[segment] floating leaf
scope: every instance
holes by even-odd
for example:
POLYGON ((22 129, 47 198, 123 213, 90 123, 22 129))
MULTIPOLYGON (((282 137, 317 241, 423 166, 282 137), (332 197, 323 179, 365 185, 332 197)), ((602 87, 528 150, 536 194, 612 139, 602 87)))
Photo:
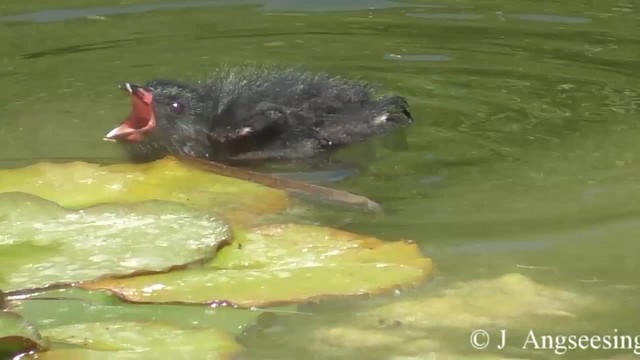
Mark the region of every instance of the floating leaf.
POLYGON ((229 334, 213 329, 186 329, 155 323, 121 322, 106 322, 102 323, 90 323, 61 326, 42 332, 52 342, 66 344, 64 348, 54 349, 33 355, 27 358, 42 360, 63 359, 81 359, 85 360, 104 359, 225 359, 241 351, 242 347, 229 334))
POLYGON ((431 260, 421 256, 420 250, 414 243, 405 241, 386 242, 373 238, 324 227, 305 225, 270 225, 256 228, 245 234, 237 233, 233 244, 224 248, 208 267, 163 274, 124 279, 108 279, 81 285, 90 289, 110 289, 126 300, 138 302, 171 302, 204 303, 229 302, 243 307, 292 302, 299 302, 330 295, 338 296, 377 293, 401 286, 419 283, 427 277, 431 270, 431 260))
POLYGON ((122 275, 142 272, 165 271, 173 267, 213 257, 217 248, 228 241, 229 233, 228 226, 214 217, 187 209, 181 204, 157 201, 123 205, 102 205, 78 211, 66 210, 51 202, 31 195, 19 193, 0 193, 0 287, 8 291, 43 287, 59 283, 70 283, 110 275, 122 275))
MULTIPOLYGON (((79 323, 124 321, 147 322, 161 319, 163 324, 181 327, 189 327, 214 328, 233 335, 240 335, 245 328, 254 324, 257 318, 262 315, 263 311, 223 307, 191 306, 164 304, 138 304, 125 302, 104 291, 88 291, 74 287, 40 292, 27 297, 22 296, 9 302, 13 311, 30 320, 32 324, 41 330, 79 323)), ((294 309, 277 309, 285 311, 294 309)))
POLYGON ((165 200, 181 202, 194 207, 216 210, 228 216, 271 213, 287 208, 288 197, 285 192, 250 182, 214 174, 172 158, 166 158, 158 161, 142 164, 127 164, 103 165, 80 162, 74 162, 61 164, 49 163, 41 163, 18 169, 0 170, 0 192, 22 192, 34 194, 57 203, 65 207, 77 209, 101 203, 125 202, 129 203, 150 200, 165 200))
POLYGON ((38 332, 37 330, 27 323, 18 314, 8 311, 0 310, 0 358, 4 359, 12 357, 19 354, 36 350, 41 350, 47 347, 47 343, 38 332))

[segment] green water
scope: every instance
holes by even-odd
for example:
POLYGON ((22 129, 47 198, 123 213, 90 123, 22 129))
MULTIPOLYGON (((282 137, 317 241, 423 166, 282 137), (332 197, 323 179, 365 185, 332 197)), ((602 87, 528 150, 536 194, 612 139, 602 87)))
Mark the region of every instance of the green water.
MULTIPOLYGON (((545 321, 533 314, 517 318, 499 315, 503 304, 497 303, 483 324, 495 331, 503 327, 522 338, 530 328, 557 334, 610 334, 614 331, 640 336, 639 273, 640 194, 639 115, 640 97, 640 10, 635 2, 622 0, 510 1, 401 2, 389 1, 265 1, 157 3, 151 7, 147 1, 32 1, 27 4, 1 0, 0 13, 0 167, 22 166, 43 159, 61 161, 80 159, 103 162, 124 161, 121 149, 100 139, 129 112, 128 100, 115 86, 124 81, 139 82, 155 77, 195 80, 219 64, 269 63, 299 65, 312 69, 365 79, 408 97, 416 122, 407 133, 407 147, 378 147, 376 157, 354 176, 332 186, 370 196, 385 207, 384 217, 343 210, 312 210, 301 221, 313 220, 386 239, 406 238, 416 240, 439 268, 432 282, 416 290, 388 297, 323 304, 304 308, 304 316, 282 319, 274 327, 237 332, 251 359, 301 358, 444 359, 492 354, 506 358, 554 358, 551 351, 522 351, 515 340, 505 349, 472 350, 468 339, 478 322, 467 326, 379 327, 374 334, 395 336, 399 342, 377 341, 367 333, 350 346, 317 339, 318 328, 342 328, 358 323, 358 313, 381 303, 390 304, 444 293, 456 284, 518 273, 540 285, 564 289, 578 298, 591 298, 597 307, 545 321), (412 348, 416 339, 433 340, 437 345, 412 348), (58 8, 74 11, 29 13, 58 8)), ((183 323, 207 323, 206 311, 165 308, 157 310, 140 310, 139 318, 154 318, 183 323)), ((621 359, 635 357, 631 351, 570 351, 565 358, 621 359)), ((84 321, 90 312, 70 312, 63 322, 84 321)), ((224 328, 236 328, 232 317, 208 321, 224 328)), ((125 309, 121 318, 135 318, 136 310, 125 309)), ((479 292, 477 302, 487 301, 479 292)))

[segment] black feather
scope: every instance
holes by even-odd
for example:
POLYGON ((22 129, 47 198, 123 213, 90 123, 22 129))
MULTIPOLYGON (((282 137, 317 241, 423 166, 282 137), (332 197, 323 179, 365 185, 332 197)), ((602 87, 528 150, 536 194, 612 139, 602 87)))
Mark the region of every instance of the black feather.
POLYGON ((151 131, 142 142, 126 142, 131 159, 135 161, 148 161, 168 155, 188 155, 223 162, 242 160, 257 160, 302 158, 364 140, 410 124, 413 120, 406 100, 401 96, 376 97, 372 85, 319 73, 270 67, 250 68, 220 68, 208 80, 192 85, 166 80, 153 80, 144 85, 153 91, 153 107, 157 122, 156 128, 151 131), (168 111, 168 106, 174 102, 180 102, 186 107, 185 113, 178 116, 168 111))

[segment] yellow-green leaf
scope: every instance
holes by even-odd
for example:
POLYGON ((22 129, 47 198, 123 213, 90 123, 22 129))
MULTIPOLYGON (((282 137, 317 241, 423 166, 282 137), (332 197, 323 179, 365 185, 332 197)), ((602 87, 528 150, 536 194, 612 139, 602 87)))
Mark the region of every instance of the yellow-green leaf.
POLYGON ((53 284, 70 283, 111 275, 126 275, 135 273, 163 271, 200 260, 212 258, 219 247, 228 241, 230 234, 229 228, 225 223, 210 215, 186 208, 182 204, 159 201, 149 201, 135 204, 101 205, 78 211, 66 210, 52 202, 24 193, 0 193, 0 280, 0 287, 7 291, 45 287, 53 284))
POLYGON ((194 207, 214 210, 227 216, 238 216, 257 215, 279 211, 287 207, 288 199, 287 194, 283 191, 270 188, 250 182, 214 174, 169 157, 158 161, 142 164, 128 164, 102 165, 83 162, 74 162, 61 164, 51 163, 41 163, 22 168, 0 170, 0 192, 23 192, 33 194, 55 202, 65 207, 77 209, 97 204, 121 202, 129 203, 150 200, 167 200, 181 202, 194 207))
POLYGON ((386 242, 373 238, 329 228, 309 225, 269 225, 252 229, 245 233, 235 232, 235 243, 222 249, 209 266, 170 273, 123 279, 112 279, 82 284, 88 289, 110 289, 127 300, 137 302, 231 303, 243 307, 260 306, 292 302, 301 302, 325 296, 341 296, 378 293, 419 283, 427 278, 431 270, 431 261, 421 255, 419 248, 414 243, 406 241, 386 242))
POLYGON ((42 360, 63 360, 78 359, 86 360, 155 359, 227 359, 243 349, 232 337, 225 333, 215 329, 186 329, 155 323, 121 322, 106 322, 102 323, 87 323, 62 326, 46 330, 42 333, 53 343, 66 346, 35 354, 27 358, 42 360))

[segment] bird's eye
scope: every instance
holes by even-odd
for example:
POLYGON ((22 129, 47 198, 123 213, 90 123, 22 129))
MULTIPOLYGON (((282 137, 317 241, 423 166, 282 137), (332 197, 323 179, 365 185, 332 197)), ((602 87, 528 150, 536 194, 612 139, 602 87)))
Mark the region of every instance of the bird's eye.
POLYGON ((184 106, 182 103, 178 102, 174 102, 169 106, 169 110, 175 115, 181 115, 184 111, 184 106))

